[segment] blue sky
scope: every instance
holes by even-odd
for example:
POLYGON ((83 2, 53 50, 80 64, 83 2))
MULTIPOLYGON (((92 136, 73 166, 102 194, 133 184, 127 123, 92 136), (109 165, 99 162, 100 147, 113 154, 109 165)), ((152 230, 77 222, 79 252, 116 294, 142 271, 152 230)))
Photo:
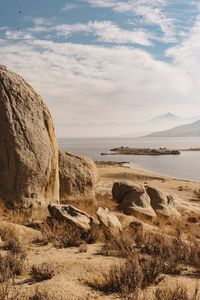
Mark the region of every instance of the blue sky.
POLYGON ((30 0, 0 0, 0 63, 4 64, 21 75, 32 84, 35 89, 44 97, 53 115, 59 135, 68 135, 69 127, 72 134, 74 125, 80 134, 84 123, 92 124, 110 122, 123 123, 144 120, 169 111, 180 115, 189 116, 197 114, 200 107, 200 1, 162 0, 76 0, 72 1, 60 0, 55 1, 45 0, 40 1, 30 0))

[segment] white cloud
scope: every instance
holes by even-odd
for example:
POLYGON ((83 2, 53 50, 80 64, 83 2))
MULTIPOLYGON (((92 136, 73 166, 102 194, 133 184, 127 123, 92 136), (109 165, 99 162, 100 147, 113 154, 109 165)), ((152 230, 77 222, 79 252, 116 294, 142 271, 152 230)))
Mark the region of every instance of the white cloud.
POLYGON ((173 61, 174 66, 181 68, 192 80, 193 84, 193 89, 194 87, 193 93, 199 93, 200 85, 200 14, 197 18, 195 23, 189 32, 185 35, 183 40, 178 46, 174 47, 171 48, 166 51, 166 55, 174 60, 173 61))
POLYGON ((72 4, 66 3, 62 9, 62 11, 69 11, 79 8, 79 6, 75 4, 70 3, 72 4))
POLYGON ((101 22, 96 21, 94 22, 90 22, 86 24, 62 24, 54 26, 51 30, 55 30, 56 31, 58 35, 63 36, 67 36, 66 37, 78 32, 84 32, 93 34, 97 37, 99 41, 111 43, 126 44, 126 43, 143 45, 148 46, 152 45, 151 41, 149 39, 149 33, 142 30, 126 30, 121 28, 115 24, 109 21, 105 21, 101 22))
MULTIPOLYGON (((109 48, 97 46, 62 43, 34 39, 32 40, 24 40, 17 44, 13 41, 8 44, 7 42, 1 43, 0 52, 0 58, 1 62, 25 77, 42 96, 44 96, 53 114, 56 123, 63 124, 67 122, 106 122, 110 121, 121 122, 125 120, 128 122, 138 121, 161 112, 178 109, 179 114, 184 113, 184 106, 186 113, 191 105, 187 106, 188 97, 192 94, 193 86, 191 81, 182 69, 172 65, 156 60, 144 51, 127 47, 113 47, 109 48)), ((63 125, 58 127, 58 136, 70 134, 69 129, 63 125)), ((70 128, 71 133, 74 131, 70 128)))
POLYGON ((164 7, 168 4, 166 0, 131 0, 127 1, 109 0, 86 0, 90 5, 97 7, 101 7, 110 8, 117 12, 124 13, 131 13, 135 15, 140 16, 144 22, 155 25, 158 25, 165 36, 165 42, 174 42, 176 39, 176 33, 173 19, 168 17, 164 7))

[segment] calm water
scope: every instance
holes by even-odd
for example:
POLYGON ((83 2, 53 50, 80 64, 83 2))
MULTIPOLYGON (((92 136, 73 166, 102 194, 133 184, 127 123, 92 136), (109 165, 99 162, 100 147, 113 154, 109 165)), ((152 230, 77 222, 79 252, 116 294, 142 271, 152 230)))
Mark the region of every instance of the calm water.
POLYGON ((100 156, 102 152, 109 152, 110 149, 114 147, 126 146, 133 147, 145 147, 156 148, 160 147, 175 148, 173 149, 196 147, 200 148, 200 138, 124 138, 109 138, 103 139, 97 138, 99 139, 59 139, 58 142, 61 149, 70 151, 81 155, 85 155, 89 156, 95 160, 108 160, 126 162, 130 162, 129 166, 170 176, 196 181, 200 181, 200 152, 183 152, 179 155, 175 156, 171 155, 167 156, 143 156, 121 155, 100 156))

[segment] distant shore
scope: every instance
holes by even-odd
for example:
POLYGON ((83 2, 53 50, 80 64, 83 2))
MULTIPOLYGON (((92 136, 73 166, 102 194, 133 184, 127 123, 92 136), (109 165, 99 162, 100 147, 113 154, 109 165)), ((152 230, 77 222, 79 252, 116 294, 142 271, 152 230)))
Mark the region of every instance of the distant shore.
POLYGON ((189 148, 175 149, 161 148, 161 147, 156 149, 154 148, 135 148, 125 147, 121 146, 116 148, 110 149, 111 152, 107 153, 101 153, 102 157, 104 155, 148 155, 152 156, 161 155, 179 155, 184 151, 200 151, 200 148, 189 148))

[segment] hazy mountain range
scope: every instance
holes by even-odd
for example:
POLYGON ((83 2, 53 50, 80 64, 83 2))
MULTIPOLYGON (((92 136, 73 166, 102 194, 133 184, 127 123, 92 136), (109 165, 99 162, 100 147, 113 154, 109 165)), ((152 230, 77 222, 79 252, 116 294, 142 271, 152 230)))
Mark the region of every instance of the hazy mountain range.
POLYGON ((151 134, 147 135, 150 137, 200 137, 200 120, 197 121, 192 123, 179 126, 163 131, 155 132, 151 134))
POLYGON ((56 127, 59 137, 79 138, 105 137, 135 137, 144 136, 149 134, 155 131, 157 137, 157 131, 164 131, 184 124, 188 124, 196 121, 200 119, 200 116, 196 116, 187 118, 181 117, 171 113, 167 113, 142 122, 135 122, 119 123, 115 122, 93 123, 74 123, 56 124, 56 127))

